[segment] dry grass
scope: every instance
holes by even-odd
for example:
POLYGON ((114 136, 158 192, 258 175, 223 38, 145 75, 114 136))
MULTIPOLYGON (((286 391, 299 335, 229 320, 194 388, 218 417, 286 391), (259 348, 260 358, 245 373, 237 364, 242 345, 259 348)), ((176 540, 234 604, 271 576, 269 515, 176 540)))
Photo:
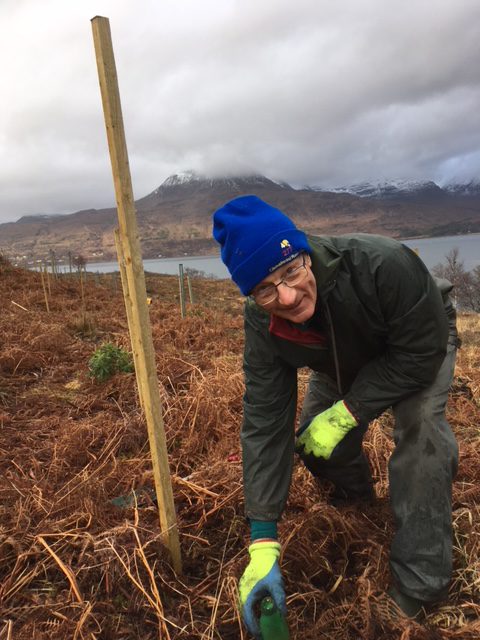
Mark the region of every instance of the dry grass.
MULTIPOLYGON (((138 408, 134 374, 120 375, 101 385, 93 383, 87 372, 88 359, 99 344, 110 340, 127 349, 129 342, 120 289, 106 276, 99 285, 92 278, 85 287, 85 309, 80 309, 78 280, 51 282, 50 314, 46 309, 39 275, 0 264, 0 290, 5 307, 0 320, 0 575, 0 639, 112 640, 143 639, 246 639, 238 614, 236 584, 246 562, 247 529, 243 516, 238 430, 241 418, 242 379, 241 368, 242 330, 241 301, 229 282, 193 282, 198 302, 184 321, 179 318, 177 278, 148 276, 148 292, 152 297, 151 315, 185 572, 176 577, 160 542, 157 510, 151 499, 153 485, 145 425, 138 408), (142 488, 128 507, 117 507, 110 500, 142 488)), ((389 415, 371 425, 366 443, 379 497, 376 506, 334 508, 303 467, 296 466, 288 507, 280 526, 292 638, 313 639, 476 639, 480 631, 479 503, 479 448, 480 320, 475 314, 459 318, 463 341, 448 411, 460 444, 461 462, 454 493, 455 571, 449 602, 431 613, 425 626, 407 622, 391 626, 380 620, 375 604, 388 582, 388 549, 392 531, 385 466, 392 448, 389 415)), ((306 382, 305 372, 301 372, 301 394, 306 382)))

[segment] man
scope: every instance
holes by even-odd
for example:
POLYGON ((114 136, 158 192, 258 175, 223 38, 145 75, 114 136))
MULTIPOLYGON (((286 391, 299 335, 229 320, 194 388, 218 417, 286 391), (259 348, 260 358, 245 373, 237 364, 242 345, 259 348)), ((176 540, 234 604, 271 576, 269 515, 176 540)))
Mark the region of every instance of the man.
POLYGON ((395 449, 389 463, 390 498, 396 525, 390 558, 393 583, 388 593, 394 610, 413 619, 429 604, 446 596, 452 568, 451 488, 458 457, 456 441, 444 415, 447 395, 453 374, 457 342, 454 311, 447 294, 450 287, 444 280, 442 292, 416 254, 398 241, 378 236, 361 234, 326 237, 305 236, 282 212, 254 196, 242 196, 229 202, 215 212, 213 234, 221 246, 222 259, 242 293, 248 296, 245 307, 245 389, 242 433, 244 490, 247 516, 251 529, 250 561, 239 583, 243 619, 252 634, 260 636, 253 606, 268 593, 285 614, 285 596, 279 564, 280 546, 277 537, 277 524, 285 505, 290 483, 295 449, 312 474, 333 482, 333 500, 370 498, 374 495, 369 466, 362 450, 362 439, 369 422, 391 407, 395 418, 395 449), (306 366, 313 369, 295 440, 294 427, 297 393, 297 369, 306 366))

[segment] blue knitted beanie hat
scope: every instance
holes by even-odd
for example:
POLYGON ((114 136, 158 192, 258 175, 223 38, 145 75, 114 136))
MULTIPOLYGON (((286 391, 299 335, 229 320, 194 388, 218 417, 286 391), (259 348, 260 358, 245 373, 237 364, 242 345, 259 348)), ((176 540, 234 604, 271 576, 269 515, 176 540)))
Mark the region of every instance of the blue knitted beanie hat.
POLYGON ((311 252, 304 233, 296 228, 293 222, 278 209, 273 207, 256 196, 248 195, 233 199, 215 212, 213 218, 213 236, 221 246, 221 257, 230 272, 231 277, 244 295, 248 295, 257 284, 273 271, 294 259, 303 251, 311 252))

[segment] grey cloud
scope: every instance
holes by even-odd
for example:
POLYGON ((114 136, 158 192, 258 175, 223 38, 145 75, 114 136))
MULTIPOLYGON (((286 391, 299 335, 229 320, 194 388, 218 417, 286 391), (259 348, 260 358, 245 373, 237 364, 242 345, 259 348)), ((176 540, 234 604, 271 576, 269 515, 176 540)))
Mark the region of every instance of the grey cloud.
POLYGON ((24 213, 71 211, 81 208, 113 205, 114 199, 89 18, 97 12, 110 17, 135 194, 137 198, 154 189, 171 173, 190 168, 209 173, 256 171, 297 184, 341 185, 360 180, 399 177, 417 179, 468 180, 480 174, 480 135, 477 127, 480 92, 480 4, 475 0, 419 0, 394 6, 383 0, 346 0, 340 4, 325 0, 257 0, 157 2, 145 0, 140 11, 127 0, 88 0, 73 7, 57 0, 9 2, 0 6, 0 19, 10 32, 0 47, 0 54, 9 61, 6 77, 9 99, 0 106, 0 160, 5 168, 0 179, 0 220, 13 219, 24 213), (17 59, 11 55, 13 43, 20 35, 29 46, 22 48, 17 59))

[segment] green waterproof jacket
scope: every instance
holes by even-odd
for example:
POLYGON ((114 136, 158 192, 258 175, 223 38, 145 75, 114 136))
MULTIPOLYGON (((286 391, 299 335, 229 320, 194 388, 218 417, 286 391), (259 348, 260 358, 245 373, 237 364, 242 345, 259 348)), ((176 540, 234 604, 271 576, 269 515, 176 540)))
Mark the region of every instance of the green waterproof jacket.
POLYGON ((359 422, 368 422, 396 403, 432 383, 444 359, 450 326, 455 325, 455 312, 447 296, 449 286, 442 291, 417 255, 405 245, 389 238, 366 234, 308 238, 311 249, 312 269, 316 279, 318 298, 314 321, 325 333, 326 343, 302 345, 270 332, 270 315, 248 297, 245 307, 245 342, 244 359, 245 389, 242 434, 244 488, 247 517, 260 520, 277 520, 283 511, 289 490, 294 456, 294 428, 297 400, 297 369, 303 367, 327 374, 336 382, 339 398, 343 398, 359 422))

